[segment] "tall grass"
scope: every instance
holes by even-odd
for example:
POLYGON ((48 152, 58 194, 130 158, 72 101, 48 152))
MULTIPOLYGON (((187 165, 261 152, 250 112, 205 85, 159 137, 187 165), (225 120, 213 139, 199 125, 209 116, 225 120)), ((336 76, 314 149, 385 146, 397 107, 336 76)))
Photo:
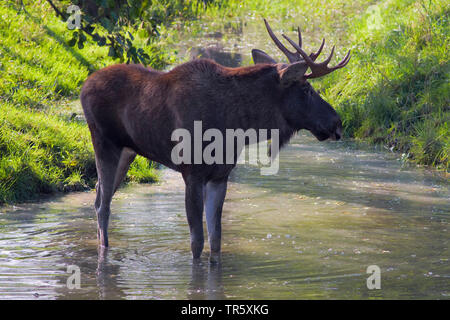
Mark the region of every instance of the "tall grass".
MULTIPOLYGON (((114 62, 107 54, 106 49, 87 42, 83 50, 66 45, 66 39, 70 39, 68 31, 64 23, 57 19, 45 1, 25 1, 25 10, 14 1, 1 1, 0 6, 0 95, 0 203, 21 201, 38 198, 39 194, 59 191, 80 190, 93 187, 96 179, 94 155, 89 132, 86 125, 75 115, 82 110, 71 108, 71 100, 78 98, 80 87, 91 72, 114 62)), ((133 163, 127 179, 142 182, 156 181, 157 177, 155 169, 146 159, 139 158, 133 163)), ((153 46, 149 46, 148 51, 152 56, 155 67, 162 67, 166 64, 165 53, 153 46)))
POLYGON ((450 94, 449 75, 450 67, 448 50, 450 29, 449 20, 450 6, 448 1, 418 1, 392 0, 377 3, 350 27, 351 40, 354 45, 352 61, 342 73, 333 75, 322 81, 321 85, 327 99, 337 106, 343 120, 345 131, 348 136, 386 145, 389 149, 403 152, 405 156, 420 164, 437 166, 449 170, 450 134, 448 123, 450 119, 450 94))
POLYGON ((67 122, 56 117, 52 117, 41 112, 20 110, 12 104, 4 103, 0 105, 0 150, 1 154, 0 163, 0 202, 18 201, 36 197, 41 193, 49 193, 59 190, 80 190, 92 184, 91 180, 95 175, 95 162, 92 155, 92 149, 89 137, 89 133, 85 125, 75 122, 67 122))

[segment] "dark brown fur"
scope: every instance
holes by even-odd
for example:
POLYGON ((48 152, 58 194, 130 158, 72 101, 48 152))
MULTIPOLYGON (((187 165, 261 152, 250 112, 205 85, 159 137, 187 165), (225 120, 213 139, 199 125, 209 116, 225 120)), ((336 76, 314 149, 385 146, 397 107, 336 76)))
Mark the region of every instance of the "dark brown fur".
POLYGON ((228 175, 235 164, 221 164, 175 165, 171 159, 171 151, 178 142, 171 141, 172 132, 179 127, 193 132, 194 121, 202 121, 203 131, 212 128, 219 129, 225 137, 225 129, 279 129, 280 145, 286 143, 295 132, 301 129, 309 129, 320 141, 330 137, 340 138, 340 120, 336 112, 301 78, 307 67, 298 63, 294 65, 260 64, 248 67, 234 68, 224 67, 210 60, 199 59, 181 65, 168 72, 160 72, 137 65, 114 65, 95 72, 85 83, 81 92, 81 100, 94 145, 99 179, 95 209, 97 210, 99 239, 103 246, 108 246, 107 228, 110 211, 110 200, 137 153, 182 173, 186 186, 186 209, 191 232, 191 244, 194 258, 199 257, 203 247, 202 211, 205 204, 212 253, 220 252, 220 220, 228 175), (297 76, 297 70, 304 71, 297 76))
MULTIPOLYGON (((178 128, 192 129, 194 120, 202 120, 203 128, 234 129, 240 128, 245 130, 251 128, 264 129, 279 129, 283 141, 287 141, 296 129, 289 126, 275 106, 282 97, 282 92, 274 89, 279 81, 277 69, 270 65, 259 65, 243 68, 227 68, 219 65, 210 60, 199 59, 179 66, 166 73, 150 70, 138 65, 114 65, 94 73, 86 82, 82 89, 81 98, 87 122, 95 140, 96 134, 106 137, 119 147, 127 147, 148 158, 180 172, 193 169, 185 166, 177 166, 173 164, 170 157, 172 149, 176 143, 171 141, 171 133, 178 128)), ((224 173, 212 174, 219 177, 231 169, 227 168, 224 173)))

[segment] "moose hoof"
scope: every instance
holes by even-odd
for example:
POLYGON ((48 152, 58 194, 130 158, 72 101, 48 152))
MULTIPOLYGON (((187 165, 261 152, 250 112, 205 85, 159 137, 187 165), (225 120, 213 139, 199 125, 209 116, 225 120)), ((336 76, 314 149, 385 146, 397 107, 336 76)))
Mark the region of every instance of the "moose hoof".
POLYGON ((191 245, 191 249, 193 257, 193 259, 199 259, 201 255, 203 248, 203 242, 199 241, 197 242, 192 242, 191 245))
POLYGON ((212 252, 210 253, 209 262, 212 264, 216 264, 220 263, 221 259, 221 255, 220 252, 212 252))

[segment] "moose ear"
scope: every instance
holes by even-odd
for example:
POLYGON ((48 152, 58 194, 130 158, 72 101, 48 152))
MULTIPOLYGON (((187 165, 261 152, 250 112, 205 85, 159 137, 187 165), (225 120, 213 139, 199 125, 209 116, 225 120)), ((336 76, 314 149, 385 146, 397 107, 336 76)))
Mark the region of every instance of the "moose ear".
POLYGON ((276 61, 267 54, 261 50, 257 49, 253 49, 252 51, 252 55, 254 63, 257 64, 261 64, 265 63, 270 64, 276 64, 276 61))
POLYGON ((278 65, 278 71, 280 78, 281 85, 284 87, 288 87, 295 82, 304 82, 305 80, 304 76, 309 66, 303 61, 299 61, 301 62, 296 62, 291 64, 285 65, 278 65))

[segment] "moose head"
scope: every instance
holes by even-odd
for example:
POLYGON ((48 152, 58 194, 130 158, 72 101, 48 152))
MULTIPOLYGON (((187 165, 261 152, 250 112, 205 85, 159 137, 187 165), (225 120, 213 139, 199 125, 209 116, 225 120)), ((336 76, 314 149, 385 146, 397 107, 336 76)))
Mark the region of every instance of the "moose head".
POLYGON ((289 64, 278 63, 264 51, 257 49, 252 49, 252 56, 255 64, 276 64, 280 79, 280 84, 284 89, 283 97, 284 101, 282 111, 287 121, 295 128, 308 130, 320 141, 330 138, 333 140, 339 140, 342 135, 342 124, 339 116, 329 103, 322 99, 319 95, 309 83, 308 79, 319 78, 345 66, 350 61, 350 50, 340 63, 333 67, 327 67, 334 53, 335 45, 326 60, 320 63, 315 62, 322 51, 325 44, 325 38, 317 52, 314 52, 309 55, 302 49, 302 38, 300 29, 298 26, 298 44, 283 34, 283 36, 296 50, 296 52, 292 52, 285 47, 275 35, 267 21, 264 19, 265 25, 270 36, 274 43, 288 58, 289 64), (312 71, 306 74, 308 68, 312 71))

